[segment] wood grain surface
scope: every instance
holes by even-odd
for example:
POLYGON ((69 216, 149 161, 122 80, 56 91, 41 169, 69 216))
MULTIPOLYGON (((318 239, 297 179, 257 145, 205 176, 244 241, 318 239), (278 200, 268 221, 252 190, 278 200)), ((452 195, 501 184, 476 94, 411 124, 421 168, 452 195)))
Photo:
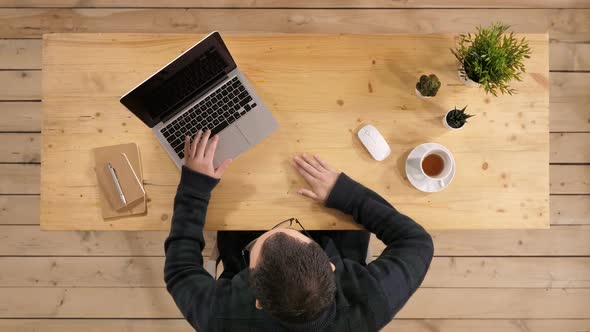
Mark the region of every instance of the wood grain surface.
POLYGON ((0 162, 19 163, 40 163, 40 134, 34 133, 0 133, 0 153, 0 162))
MULTIPOLYGON (((558 289, 554 288, 419 288, 397 315, 398 319, 411 318, 454 318, 458 316, 468 319, 513 319, 523 317, 550 319, 590 319, 590 313, 587 308, 590 289, 586 288, 558 289), (529 305, 532 301, 535 305, 529 305)), ((11 298, 10 302, 0 301, 0 317, 9 318, 106 318, 181 318, 182 315, 165 288, 66 288, 60 287, 44 288, 13 287, 0 289, 0 298, 11 298)))
MULTIPOLYGON (((396 319, 383 328, 382 332, 475 332, 524 332, 578 332, 587 330, 590 326, 590 319, 555 319, 551 320, 545 319, 396 319)), ((34 331, 53 332, 76 332, 80 331, 93 332, 115 331, 120 332, 134 332, 138 331, 147 332, 194 332, 193 328, 183 319, 0 319, 0 329, 15 332, 30 332, 34 331)))
POLYGON ((2 62, 0 69, 40 69, 41 65, 41 40, 11 39, 0 40, 0 58, 2 62))
MULTIPOLYGON (((437 253, 423 286, 473 288, 465 301, 455 301, 453 295, 443 305, 453 309, 453 315, 442 319, 424 319, 433 312, 427 304, 414 312, 418 319, 395 319, 383 329, 392 332, 573 332, 590 331, 590 319, 554 319, 553 301, 568 310, 568 306, 587 307, 588 295, 581 302, 561 301, 552 297, 557 291, 570 298, 569 288, 587 287, 590 250, 590 230, 583 224, 590 224, 590 194, 575 194, 586 174, 590 174, 590 164, 580 164, 585 142, 574 141, 581 136, 569 135, 590 132, 589 86, 590 80, 590 11, 582 9, 488 9, 499 6, 554 7, 587 7, 588 1, 477 1, 473 0, 437 1, 262 0, 258 1, 226 0, 221 1, 183 0, 158 1, 152 0, 30 0, 24 1, 0 0, 0 6, 17 8, 0 9, 0 38, 32 38, 27 40, 0 39, 0 70, 37 70, 41 68, 40 34, 52 32, 180 32, 203 33, 216 28, 225 33, 279 32, 290 33, 429 33, 473 31, 474 26, 499 20, 510 24, 519 32, 548 32, 550 40, 550 97, 552 162, 577 164, 579 170, 572 175, 574 180, 551 188, 551 230, 433 230, 437 253), (469 318, 477 308, 486 313, 494 311, 490 306, 473 305, 472 298, 487 299, 499 306, 518 309, 517 317, 509 319, 469 318), (477 6, 482 9, 458 9, 440 10, 441 6, 477 6), (523 296, 520 288, 537 291, 538 297, 523 296), (405 8, 422 6, 426 9, 381 9, 401 6, 405 8), (184 9, 215 4, 218 8, 184 9), (539 287, 555 290, 541 293, 534 289, 539 287), (542 319, 530 319, 542 310, 542 319), (325 9, 303 9, 308 6, 321 6, 325 9), (56 10, 56 6, 75 7, 56 10), (374 9, 349 9, 354 6, 374 9), (127 8, 90 8, 123 6, 127 8), (30 9, 37 6, 54 8, 30 9), (249 6, 265 6, 255 10, 249 6)), ((27 179, 38 174, 39 165, 23 164, 19 161, 8 168, 0 168, 0 256, 0 288, 25 287, 31 291, 15 291, 1 294, 4 303, 22 303, 23 293, 33 298, 51 296, 51 305, 44 304, 45 313, 59 315, 60 299, 51 292, 37 292, 39 288, 132 288, 162 284, 160 267, 162 263, 164 232, 44 232, 39 230, 39 184, 27 179)), ((0 318, 0 331, 29 332, 79 332, 194 331, 184 319, 137 319, 132 311, 128 316, 89 318, 96 311, 106 312, 113 302, 88 297, 72 299, 82 307, 76 314, 81 319, 41 319, 26 315, 42 300, 26 302, 26 306, 10 308, 10 314, 23 319, 0 318)), ((40 132, 41 102, 6 102, 7 91, 15 91, 14 85, 19 85, 19 94, 35 100, 40 99, 40 77, 26 81, 11 75, 0 75, 0 132, 40 132)), ((20 147, 29 151, 39 151, 38 141, 19 140, 20 147)), ((7 162, 17 147, 4 147, 0 153, 0 163, 7 162)), ((561 177, 568 169, 560 168, 556 174, 561 177)), ((372 246, 372 255, 379 255, 378 247, 372 246)), ((213 240, 208 237, 206 250, 210 249, 213 240)), ((372 238, 372 245, 381 242, 372 238)), ((71 300, 66 296, 64 306, 71 300)))
POLYGON ((39 195, 2 195, 0 198, 0 224, 5 225, 35 225, 39 224, 39 215, 40 199, 39 195))
POLYGON ((590 165, 552 165, 550 168, 551 179, 550 184, 551 192, 558 194, 590 194, 590 165))
MULTIPOLYGON (((590 224, 590 195, 552 195, 550 199, 551 211, 551 224, 559 225, 560 224, 564 225, 571 224, 590 224)), ((588 171, 590 171, 589 167, 588 171)))
POLYGON ((552 73, 551 78, 551 104, 550 129, 554 132, 590 132, 590 108, 587 107, 590 103, 590 96, 587 91, 590 91, 590 72, 575 72, 571 73, 552 73))
POLYGON ((0 102, 0 132, 40 132, 41 126, 41 102, 0 102))
POLYGON ((572 43, 588 41, 590 9, 569 10, 551 9, 434 9, 427 10, 415 9, 400 10, 396 9, 349 9, 345 10, 313 9, 304 10, 295 8, 279 9, 193 9, 179 8, 175 9, 163 8, 152 9, 146 8, 84 8, 78 9, 60 8, 18 9, 20 8, 0 9, 0 35, 4 38, 39 38, 46 33, 145 33, 206 33, 216 30, 226 33, 248 34, 257 33, 442 33, 453 33, 474 32, 476 26, 499 21, 512 25, 516 32, 537 33, 549 32, 552 40, 568 41, 572 43))
MULTIPOLYGON (((559 257, 435 257, 431 264, 429 271, 421 286, 425 288, 442 287, 466 288, 470 287, 493 288, 588 288, 590 284, 590 257, 580 257, 564 259, 559 257)), ((164 257, 0 257, 0 268, 4 271, 0 277, 0 284, 5 287, 166 287, 161 274, 164 268, 164 257)))
MULTIPOLYGON (((337 212, 326 212, 317 204, 295 194, 304 183, 290 165, 292 155, 302 152, 317 153, 330 163, 381 194, 428 228, 543 228, 548 226, 548 52, 546 34, 528 34, 534 56, 527 63, 528 72, 523 81, 514 85, 519 93, 513 96, 492 97, 475 88, 467 88, 457 80, 456 63, 448 49, 454 45, 454 35, 329 35, 229 36, 226 41, 240 67, 250 79, 279 122, 281 129, 237 159, 214 193, 208 213, 207 229, 266 229, 281 219, 296 215, 309 229, 349 229, 357 226, 337 212), (424 142, 439 142, 453 151, 457 164, 457 175, 448 189, 438 194, 424 194, 414 189, 405 178, 405 158, 412 148, 424 142), (392 156, 382 164, 373 161, 355 136, 360 125, 374 124, 391 144, 392 156), (476 116, 463 131, 449 132, 439 124, 444 113, 455 105, 468 105, 476 116), (437 97, 426 101, 415 97, 414 85, 421 73, 436 72, 444 83, 437 97), (465 215, 470 215, 468 223, 462 220, 465 215)), ((43 79, 44 116, 43 120, 41 224, 44 229, 166 229, 171 201, 180 174, 163 151, 149 129, 117 102, 119 97, 201 37, 187 35, 165 36, 160 35, 56 34, 44 38, 43 79), (152 202, 147 216, 105 223, 98 212, 96 183, 89 152, 92 147, 135 141, 140 146, 148 195, 152 202)))
MULTIPOLYGON (((5 225, 0 227, 0 256, 147 256, 164 256, 163 244, 168 234, 164 232, 145 231, 127 232, 93 231, 61 231, 49 232, 40 230, 38 226, 5 225)), ((436 249, 435 256, 590 256, 590 227, 583 225, 574 225, 570 226, 553 226, 548 230, 543 229, 511 230, 437 230, 431 231, 436 249)), ((384 248, 383 242, 372 236, 369 249, 374 256, 380 255, 384 248)), ((204 256, 210 256, 214 242, 214 232, 205 232, 206 245, 203 252, 204 256)))
MULTIPOLYGON (((485 1, 477 0, 408 0, 400 1, 378 0, 316 0, 312 1, 306 0, 225 0, 221 1, 199 0, 169 0, 165 2, 165 7, 198 8, 331 8, 342 8, 346 9, 353 8, 590 8, 590 3, 586 0, 547 0, 534 2, 525 0, 489 0, 485 1)), ((99 7, 152 8, 161 8, 163 3, 157 0, 29 0, 25 1, 19 0, 0 0, 0 7, 36 8, 41 7, 88 8, 99 7)))
POLYGON ((41 94, 41 71, 25 70, 17 70, 15 71, 0 71, 0 83, 1 81, 0 99, 10 101, 14 100, 18 101, 27 100, 40 100, 41 94))

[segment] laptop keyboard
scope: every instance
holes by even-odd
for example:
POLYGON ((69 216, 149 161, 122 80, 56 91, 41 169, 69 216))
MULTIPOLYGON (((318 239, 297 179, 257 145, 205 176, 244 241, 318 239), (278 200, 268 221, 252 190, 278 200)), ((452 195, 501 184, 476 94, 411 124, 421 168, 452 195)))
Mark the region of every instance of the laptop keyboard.
POLYGON ((211 136, 218 133, 257 106, 248 92, 236 76, 216 90, 211 94, 163 128, 161 132, 177 154, 181 160, 184 158, 184 141, 186 135, 193 135, 200 129, 211 129, 211 136))

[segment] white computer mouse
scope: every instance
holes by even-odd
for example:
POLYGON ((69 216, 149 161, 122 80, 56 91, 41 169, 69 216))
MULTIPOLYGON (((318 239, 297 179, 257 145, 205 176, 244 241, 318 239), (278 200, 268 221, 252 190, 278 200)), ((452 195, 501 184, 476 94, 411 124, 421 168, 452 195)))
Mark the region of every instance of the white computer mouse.
POLYGON ((375 127, 371 125, 367 125, 358 130, 358 136, 361 141, 373 158, 378 161, 381 161, 387 158, 390 154, 391 150, 388 144, 383 137, 375 127))

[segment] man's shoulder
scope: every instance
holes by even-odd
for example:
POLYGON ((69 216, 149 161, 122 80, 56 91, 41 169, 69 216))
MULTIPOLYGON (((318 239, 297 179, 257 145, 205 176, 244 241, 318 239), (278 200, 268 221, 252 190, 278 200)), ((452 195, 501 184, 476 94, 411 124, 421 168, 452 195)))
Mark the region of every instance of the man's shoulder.
POLYGON ((336 300, 338 312, 347 315, 355 317, 359 320, 369 322, 373 321, 374 314, 379 312, 388 306, 383 294, 377 281, 368 270, 367 266, 351 260, 343 259, 340 265, 341 269, 337 275, 337 289, 336 300))
POLYGON ((252 289, 249 287, 248 276, 248 271, 244 270, 234 276, 230 279, 218 279, 216 282, 215 297, 215 312, 216 316, 231 316, 235 314, 243 315, 244 314, 248 315, 256 313, 255 302, 255 296, 252 289))

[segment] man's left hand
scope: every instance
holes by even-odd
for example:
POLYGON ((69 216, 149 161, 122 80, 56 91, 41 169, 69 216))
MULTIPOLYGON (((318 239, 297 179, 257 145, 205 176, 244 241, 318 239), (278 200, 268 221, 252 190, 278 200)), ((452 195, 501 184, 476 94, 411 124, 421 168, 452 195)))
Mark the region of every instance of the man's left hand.
POLYGON ((209 141, 211 131, 209 130, 204 131, 200 130, 195 134, 192 145, 188 134, 185 138, 184 155, 184 165, 194 171, 219 179, 221 178, 225 171, 232 161, 230 158, 226 160, 216 169, 214 168, 213 163, 214 156, 218 141, 220 136, 216 135, 209 141))
POLYGON ((341 172, 334 169, 330 166, 317 155, 311 156, 304 154, 294 157, 295 165, 294 165, 297 170, 303 177, 312 189, 303 188, 298 191, 299 194, 309 197, 320 202, 325 203, 331 192, 341 172))

